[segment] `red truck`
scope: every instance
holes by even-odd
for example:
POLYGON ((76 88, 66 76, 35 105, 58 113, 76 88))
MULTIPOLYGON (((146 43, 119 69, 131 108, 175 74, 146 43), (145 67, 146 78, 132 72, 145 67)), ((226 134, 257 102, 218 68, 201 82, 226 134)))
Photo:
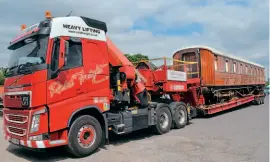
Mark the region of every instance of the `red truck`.
MULTIPOLYGON (((106 23, 85 17, 70 16, 53 18, 48 11, 45 20, 29 27, 22 26, 22 33, 10 43, 8 49, 13 50, 8 67, 8 76, 5 81, 3 119, 5 139, 13 144, 34 149, 50 148, 64 145, 73 156, 82 157, 91 154, 108 140, 109 130, 120 135, 147 128, 153 128, 157 134, 163 134, 168 132, 173 128, 183 128, 188 124, 189 120, 196 116, 202 109, 196 104, 205 102, 200 90, 200 78, 187 78, 187 70, 193 66, 199 66, 198 61, 194 62, 164 58, 160 58, 162 65, 157 67, 152 64, 155 60, 131 63, 106 35, 107 29, 106 23), (172 62, 178 62, 185 67, 181 70, 173 70, 172 66, 167 66, 172 62)), ((241 103, 216 104, 217 108, 224 107, 231 108, 254 100, 254 95, 246 97, 241 103)))
POLYGON ((3 96, 2 98, 4 91, 4 87, 2 86, 0 86, 0 112, 2 112, 3 106, 3 96))

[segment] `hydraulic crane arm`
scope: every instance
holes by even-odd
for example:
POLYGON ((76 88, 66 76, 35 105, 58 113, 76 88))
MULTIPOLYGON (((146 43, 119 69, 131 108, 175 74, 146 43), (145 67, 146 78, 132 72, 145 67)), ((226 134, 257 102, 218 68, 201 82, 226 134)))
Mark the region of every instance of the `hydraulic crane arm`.
MULTIPOLYGON (((148 101, 146 88, 142 82, 144 80, 135 67, 128 59, 114 44, 110 39, 107 35, 108 56, 108 59, 112 67, 119 67, 119 72, 120 72, 125 75, 125 79, 120 82, 120 77, 118 77, 119 82, 118 80, 117 85, 122 84, 121 87, 130 87, 131 93, 131 94, 135 99, 138 102, 143 106, 144 106, 148 105, 148 101)), ((119 89, 117 94, 119 95, 119 89)))
POLYGON ((108 58, 111 65, 115 67, 120 67, 120 71, 124 73, 125 73, 127 79, 130 80, 135 81, 136 77, 136 69, 135 67, 128 59, 124 54, 124 53, 119 50, 116 46, 110 39, 107 35, 108 56, 108 58))

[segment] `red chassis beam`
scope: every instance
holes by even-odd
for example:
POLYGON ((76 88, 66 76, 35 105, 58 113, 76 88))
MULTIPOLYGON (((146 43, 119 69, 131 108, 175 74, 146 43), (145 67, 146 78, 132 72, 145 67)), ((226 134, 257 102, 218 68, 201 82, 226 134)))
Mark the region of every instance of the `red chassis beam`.
POLYGON ((229 102, 221 104, 216 104, 203 109, 205 112, 205 114, 212 114, 220 112, 226 110, 237 107, 237 106, 242 105, 246 103, 250 102, 254 100, 254 95, 250 96, 249 96, 242 98, 233 100, 229 102))

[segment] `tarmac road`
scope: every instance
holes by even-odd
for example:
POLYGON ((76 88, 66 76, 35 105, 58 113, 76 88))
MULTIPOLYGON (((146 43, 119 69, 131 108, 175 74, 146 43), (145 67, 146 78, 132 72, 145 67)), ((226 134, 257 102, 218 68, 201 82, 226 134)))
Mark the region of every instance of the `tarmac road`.
MULTIPOLYGON (((4 139, 2 131, 0 135, 0 161, 2 162, 46 161, 72 161, 117 162, 187 162, 256 162, 269 162, 269 99, 266 99, 265 104, 258 106, 254 105, 248 106, 243 106, 232 111, 224 113, 207 118, 194 119, 191 124, 183 129, 177 130, 173 130, 167 134, 160 136, 154 135, 148 131, 140 131, 121 137, 114 137, 109 145, 88 157, 80 159, 71 159, 64 150, 60 148, 51 149, 46 152, 35 152, 23 149, 9 144, 4 139)), ((2 129, 2 125, 0 125, 0 132, 2 129)), ((2 124, 2 118, 0 121, 2 124)))

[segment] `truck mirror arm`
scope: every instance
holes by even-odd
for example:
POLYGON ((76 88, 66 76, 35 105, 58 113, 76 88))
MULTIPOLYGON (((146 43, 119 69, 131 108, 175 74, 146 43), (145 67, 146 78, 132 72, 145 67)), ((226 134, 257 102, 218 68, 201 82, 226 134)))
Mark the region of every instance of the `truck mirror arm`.
POLYGON ((63 69, 63 68, 66 64, 67 63, 67 59, 66 58, 69 52, 69 42, 63 39, 57 39, 54 41, 60 41, 60 47, 58 61, 58 66, 56 70, 52 71, 51 76, 52 79, 55 79, 63 69))

